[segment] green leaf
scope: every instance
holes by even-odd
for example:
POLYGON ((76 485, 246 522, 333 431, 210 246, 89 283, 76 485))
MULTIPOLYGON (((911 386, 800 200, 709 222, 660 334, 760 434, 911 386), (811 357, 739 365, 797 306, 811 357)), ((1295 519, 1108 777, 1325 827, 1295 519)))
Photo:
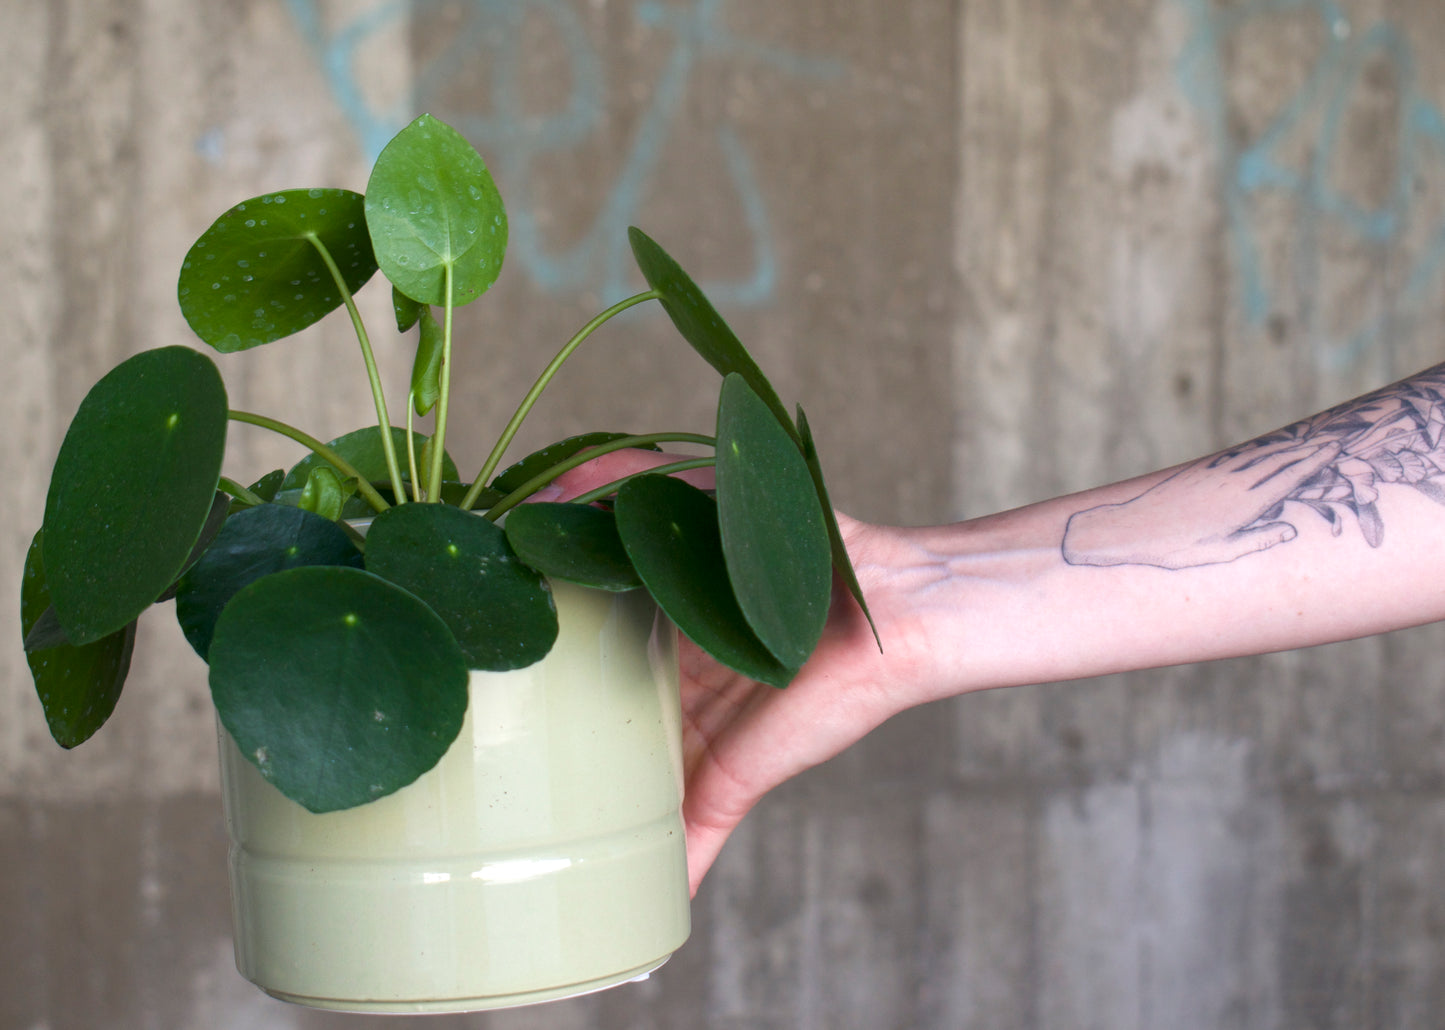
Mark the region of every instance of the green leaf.
POLYGON ((418 596, 440 615, 462 647, 471 668, 501 671, 528 666, 546 655, 557 637, 558 623, 550 591, 540 575, 517 558, 501 529, 488 520, 448 505, 411 503, 391 508, 376 517, 367 535, 366 568, 418 596))
POLYGON ((810 471, 827 524, 833 566, 860 607, 868 622, 881 652, 882 643, 842 536, 834 508, 831 502, 814 441, 805 413, 800 405, 797 410, 797 425, 801 439, 804 457, 810 471))
MULTIPOLYGON (((231 499, 229 495, 218 489, 213 498, 212 505, 196 541, 183 566, 182 574, 195 563, 214 539, 229 516, 231 499)), ((157 603, 173 599, 179 582, 179 577, 157 598, 157 603)))
POLYGON ((343 480, 328 463, 312 467, 298 499, 297 507, 307 512, 314 513, 334 523, 341 518, 344 505, 356 492, 357 482, 355 476, 343 480))
MULTIPOLYGON (((615 432, 593 432, 567 438, 536 451, 507 468, 493 480, 491 487, 504 496, 521 487, 535 477, 585 449, 599 446, 625 437, 630 434, 615 432)), ((655 445, 649 449, 657 450, 655 445)))
MULTIPOLYGON (((26 657, 51 735, 62 748, 72 748, 89 739, 112 714, 129 669, 137 627, 134 621, 117 632, 92 643, 79 647, 64 643, 27 652, 26 657)), ((52 612, 43 559, 41 530, 33 538, 24 565, 21 599, 22 634, 28 638, 45 612, 52 612)))
POLYGON ((207 658, 215 625, 227 603, 241 589, 266 575, 292 568, 316 565, 363 567, 362 555, 341 527, 323 517, 300 509, 267 504, 245 510, 230 518, 206 552, 182 578, 176 596, 176 617, 187 640, 203 659, 207 658))
MULTIPOLYGON (((420 315, 421 327, 418 348, 414 361, 411 383, 415 411, 418 416, 424 416, 434 407, 441 394, 441 376, 444 353, 443 327, 434 319, 429 306, 422 306, 420 315)), ((430 466, 423 463, 424 468, 430 466)))
POLYGON ((549 577, 611 591, 626 591, 640 586, 641 582, 622 544, 613 513, 584 505, 567 503, 532 503, 513 508, 506 516, 505 530, 508 540, 521 560, 549 577))
POLYGON ((221 352, 235 352, 277 340, 312 325, 345 301, 314 240, 329 250, 349 291, 355 293, 378 268, 367 232, 362 196, 343 189, 299 189, 259 196, 243 202, 226 212, 195 242, 184 260, 177 289, 182 313, 198 336, 221 352))
POLYGON ((729 584, 718 523, 717 505, 710 497, 685 482, 663 475, 648 475, 627 482, 619 491, 616 508, 618 529, 627 552, 642 581, 662 609, 683 633, 723 664, 758 681, 778 687, 786 686, 797 671, 782 664, 763 646, 748 624, 729 584))
MULTIPOLYGON (((262 477, 248 487, 251 492, 259 497, 265 502, 275 501, 285 477, 285 471, 281 469, 276 469, 262 477)), ((234 514, 253 506, 238 497, 232 500, 228 509, 228 514, 234 514)))
POLYGON ((447 304, 447 268, 451 270, 451 303, 457 307, 474 300, 493 284, 500 271, 509 232, 503 202, 481 157, 458 131, 429 115, 422 115, 399 133, 379 154, 368 182, 365 203, 366 220, 377 259, 385 275, 403 294, 423 304, 447 304))
MULTIPOLYGON (((375 426, 352 431, 329 442, 328 446, 334 450, 363 477, 372 483, 388 481, 388 471, 379 431, 375 426)), ((311 453, 289 470, 281 486, 281 490, 299 490, 304 487, 312 469, 324 465, 331 467, 340 475, 342 470, 336 469, 318 455, 311 453)), ((398 453, 406 454, 407 430, 392 426, 392 438, 398 453)), ((458 480, 461 476, 449 455, 444 458, 444 479, 458 480)), ((413 433, 418 449, 425 445, 427 435, 420 433, 413 433)))
POLYGON ((649 286, 660 294, 660 302, 681 335, 699 354, 724 377, 735 372, 744 378, 796 441, 797 437, 787 411, 774 388, 750 354, 697 285, 669 254, 638 228, 631 227, 629 237, 635 259, 649 286))
POLYGON ((122 363, 97 382, 83 401, 68 430, 55 464, 45 507, 44 560, 53 604, 70 640, 78 646, 100 640, 133 622, 179 576, 203 528, 215 494, 225 445, 228 405, 219 372, 209 358, 185 347, 168 347, 142 352, 122 363))
POLYGON ((341 567, 312 566, 273 573, 250 584, 233 597, 217 621, 209 652, 211 693, 221 721, 243 753, 281 792, 315 813, 351 808, 399 790, 436 765, 460 731, 468 700, 468 675, 464 656, 437 615, 406 591, 364 571, 341 567))
POLYGON ((831 593, 831 553, 826 525, 814 483, 803 455, 773 413, 738 373, 725 377, 719 400, 716 458, 716 488, 722 544, 730 580, 739 605, 758 638, 786 667, 800 668, 815 648, 827 619, 831 593))
POLYGON ((393 306, 398 332, 403 334, 416 325, 422 313, 426 306, 408 297, 393 286, 392 291, 393 306))

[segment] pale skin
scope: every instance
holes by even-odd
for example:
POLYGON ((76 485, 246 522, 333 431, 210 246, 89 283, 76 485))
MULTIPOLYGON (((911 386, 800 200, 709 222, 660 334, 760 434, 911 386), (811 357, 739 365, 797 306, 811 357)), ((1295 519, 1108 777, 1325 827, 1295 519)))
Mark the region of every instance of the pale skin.
MULTIPOLYGON (((723 668, 685 640, 681 660, 689 874, 694 893, 731 831, 768 790, 843 751, 893 715, 920 704, 983 689, 1039 683, 1304 647, 1445 619, 1445 365, 1238 447, 1150 475, 967 522, 918 529, 870 525, 839 516, 844 537, 884 646, 881 654, 867 622, 846 591, 836 590, 829 623, 814 657, 785 691, 758 684, 723 668)), ((559 480, 559 496, 569 496, 669 459, 642 451, 602 457, 559 480)))

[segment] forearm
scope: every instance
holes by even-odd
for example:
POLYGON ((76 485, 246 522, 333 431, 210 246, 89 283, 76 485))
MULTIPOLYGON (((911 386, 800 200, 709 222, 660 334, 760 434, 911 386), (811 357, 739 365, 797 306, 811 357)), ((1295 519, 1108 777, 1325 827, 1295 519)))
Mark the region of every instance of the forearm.
POLYGON ((880 590, 900 617, 901 637, 930 656, 906 659, 908 704, 973 689, 1063 679, 1307 646, 1445 618, 1445 450, 1439 437, 1445 424, 1445 372, 1439 367, 1255 441, 1175 469, 975 521, 932 529, 884 532, 870 547, 893 572, 879 575, 880 590))

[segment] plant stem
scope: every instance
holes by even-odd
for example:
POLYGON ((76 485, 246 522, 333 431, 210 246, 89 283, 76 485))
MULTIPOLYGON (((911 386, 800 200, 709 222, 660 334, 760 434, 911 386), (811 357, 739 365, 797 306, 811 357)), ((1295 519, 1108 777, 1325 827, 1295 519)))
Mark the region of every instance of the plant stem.
POLYGON ((605 310, 586 323, 563 347, 543 371, 517 409, 461 503, 461 508, 470 509, 491 476, 524 420, 546 387, 569 356, 604 323, 627 309, 647 301, 660 298, 660 294, 655 289, 624 299, 605 310))
POLYGON ((408 466, 411 479, 412 499, 418 502, 422 500, 420 493, 420 484, 414 432, 415 390, 409 390, 407 404, 407 416, 406 421, 408 466))
MULTIPOLYGON (((580 452, 539 473, 507 495, 485 513, 485 517, 495 520, 564 473, 600 456, 620 450, 667 442, 689 443, 713 447, 717 445, 714 437, 678 432, 674 433, 658 433, 624 437, 580 452)), ((468 506, 465 502, 461 505, 465 510, 468 506)))
POLYGON ((218 487, 221 491, 227 493, 253 507, 266 503, 264 499, 248 488, 222 475, 219 480, 218 487))
POLYGON ((266 428, 305 446, 337 469, 343 477, 355 478, 358 491, 378 513, 391 507, 366 478, 332 448, 301 430, 275 419, 253 413, 232 409, 228 415, 230 420, 266 428))
POLYGON ((370 342, 354 298, 330 252, 314 233, 308 233, 307 238, 319 253, 331 274, 343 298, 363 355, 377 413, 382 445, 395 498, 405 500, 398 461, 392 437, 389 416, 379 373, 370 342))
POLYGON ((694 459, 685 460, 632 473, 571 499, 569 503, 580 504, 590 504, 615 492, 630 480, 649 474, 666 475, 701 468, 716 466, 716 457, 702 457, 694 459))
POLYGON ((443 350, 434 428, 431 440, 432 448, 432 458, 426 498, 431 501, 439 501, 441 497, 449 403, 453 317, 453 267, 449 262, 445 267, 445 277, 444 281, 445 297, 443 329, 443 350))

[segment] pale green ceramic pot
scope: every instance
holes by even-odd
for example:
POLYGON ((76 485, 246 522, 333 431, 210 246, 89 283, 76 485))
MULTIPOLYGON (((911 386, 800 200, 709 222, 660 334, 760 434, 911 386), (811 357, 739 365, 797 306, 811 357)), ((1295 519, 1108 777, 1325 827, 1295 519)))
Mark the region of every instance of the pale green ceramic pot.
POLYGON ((469 710, 459 737, 438 766, 401 791, 352 810, 311 814, 268 784, 222 732, 221 769, 228 830, 237 965, 243 975, 278 998, 321 1008, 376 1012, 444 1012, 506 1007, 579 995, 644 976, 667 960, 689 935, 689 907, 681 807, 682 776, 675 631, 642 591, 615 594, 554 583, 560 626, 558 644, 540 664, 510 673, 472 673, 469 710))

